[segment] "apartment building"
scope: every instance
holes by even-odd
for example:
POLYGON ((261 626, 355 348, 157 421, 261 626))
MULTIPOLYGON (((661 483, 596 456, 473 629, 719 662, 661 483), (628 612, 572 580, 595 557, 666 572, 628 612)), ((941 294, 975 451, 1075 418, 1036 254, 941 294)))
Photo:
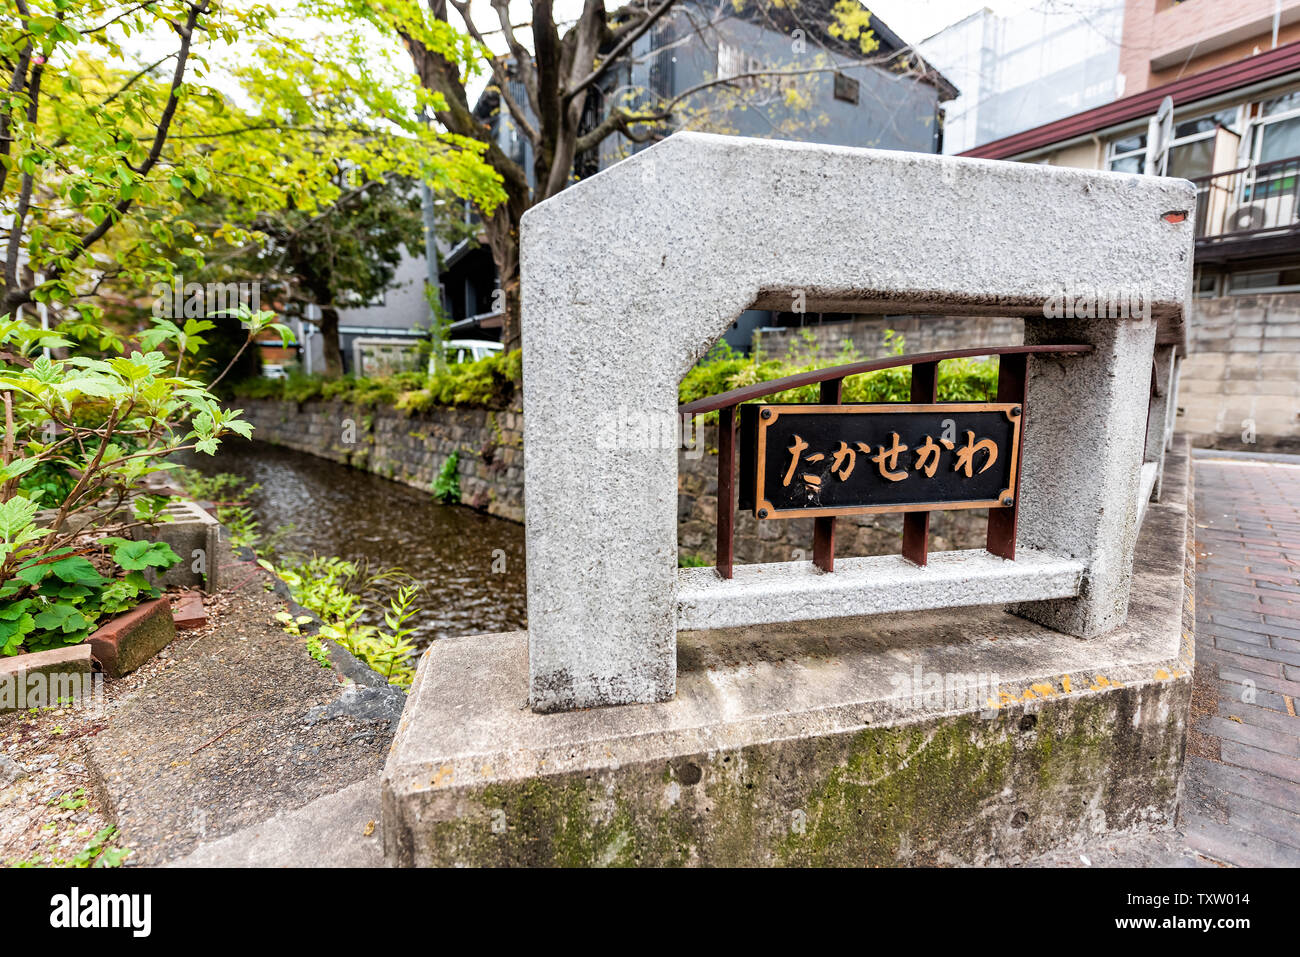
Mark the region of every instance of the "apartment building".
POLYGON ((1195 305, 1191 323, 1191 353, 1183 367, 1179 425, 1202 443, 1251 448, 1300 446, 1300 0, 1221 3, 1214 0, 1127 0, 1121 62, 1128 94, 1115 101, 966 150, 962 155, 1189 179, 1196 185, 1195 305))

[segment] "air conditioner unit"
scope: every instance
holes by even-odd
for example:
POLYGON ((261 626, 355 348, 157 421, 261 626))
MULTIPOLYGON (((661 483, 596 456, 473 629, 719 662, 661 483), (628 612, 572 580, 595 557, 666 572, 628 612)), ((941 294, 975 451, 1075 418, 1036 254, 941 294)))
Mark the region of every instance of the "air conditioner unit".
POLYGON ((1296 198, 1294 194, 1271 197, 1238 207, 1229 218, 1228 232, 1251 232, 1279 228, 1285 228, 1296 224, 1296 198))

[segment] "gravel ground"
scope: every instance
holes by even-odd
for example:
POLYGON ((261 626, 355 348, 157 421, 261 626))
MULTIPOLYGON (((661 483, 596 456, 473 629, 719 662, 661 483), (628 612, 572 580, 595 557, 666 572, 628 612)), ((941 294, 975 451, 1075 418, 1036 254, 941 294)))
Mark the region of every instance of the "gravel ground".
POLYGON ((0 866, 65 866, 102 860, 102 865, 121 861, 125 849, 125 861, 130 863, 130 850, 122 848, 114 817, 86 764, 87 741, 103 731, 120 705, 156 677, 173 666, 177 648, 203 640, 218 627, 227 598, 221 595, 207 597, 208 622, 200 629, 179 633, 178 640, 133 674, 104 685, 103 700, 87 709, 58 708, 0 714, 0 866))
POLYGON ((378 774, 405 697, 337 647, 330 646, 331 668, 309 657, 304 638, 286 634, 273 615, 291 606, 284 585, 251 562, 226 550, 222 557, 228 588, 204 599, 209 620, 202 628, 178 633, 177 640, 135 673, 104 685, 103 699, 95 707, 0 714, 0 864, 67 865, 77 863, 159 864, 378 774))

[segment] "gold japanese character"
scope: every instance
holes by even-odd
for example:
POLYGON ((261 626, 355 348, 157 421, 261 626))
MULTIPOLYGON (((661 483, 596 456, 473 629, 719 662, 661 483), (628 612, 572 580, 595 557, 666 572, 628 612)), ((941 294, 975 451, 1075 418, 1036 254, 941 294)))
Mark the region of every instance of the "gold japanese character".
POLYGON ((809 447, 807 442, 803 440, 798 434, 793 436, 793 443, 788 450, 792 456, 790 464, 784 476, 782 483, 783 487, 788 487, 793 477, 799 461, 800 455, 809 447))
POLYGON ((832 456, 831 471, 838 476, 841 481, 847 480, 855 465, 856 459, 856 454, 845 442, 841 440, 839 448, 832 456), (847 465, 841 466, 847 458, 847 465))
POLYGON ((988 453, 984 465, 979 469, 979 473, 984 472, 994 464, 998 457, 998 448, 996 442, 992 439, 984 439, 976 442, 974 431, 966 430, 966 446, 957 450, 957 460, 954 466, 954 471, 964 470, 966 477, 972 477, 973 458, 976 452, 982 449, 988 453))
POLYGON ((892 432, 891 437, 891 445, 888 449, 883 445, 879 446, 879 450, 871 459, 878 467, 881 476, 890 481, 900 481, 906 478, 908 474, 905 470, 897 471, 899 455, 908 450, 908 446, 901 444, 897 432, 892 432))
POLYGON ((926 435, 924 444, 916 449, 917 454, 914 467, 918 471, 923 471, 927 477, 933 477, 938 465, 942 447, 934 441, 933 437, 926 435))

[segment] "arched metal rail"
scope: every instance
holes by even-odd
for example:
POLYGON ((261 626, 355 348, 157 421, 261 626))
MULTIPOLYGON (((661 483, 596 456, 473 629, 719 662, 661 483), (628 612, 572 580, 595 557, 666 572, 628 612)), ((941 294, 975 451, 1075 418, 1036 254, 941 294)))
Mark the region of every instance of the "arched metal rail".
MULTIPOLYGON (((733 578, 736 499, 736 406, 790 389, 820 384, 820 404, 841 404, 842 381, 850 376, 905 366, 912 366, 910 403, 936 403, 938 363, 952 359, 997 356, 1000 364, 996 402, 1021 404, 1023 417, 1029 414, 1025 398, 1028 356, 1047 354, 1065 356, 1091 353, 1094 347, 1086 344, 1051 344, 1045 345, 979 348, 888 357, 814 370, 739 388, 678 406, 680 414, 689 416, 719 411, 718 515, 716 569, 723 578, 733 578)), ((1018 471, 1012 507, 990 509, 986 546, 989 552, 1007 559, 1014 559, 1019 492, 1018 471)), ((904 513, 902 556, 919 565, 927 564, 929 511, 913 511, 904 513)), ((834 571, 834 517, 816 517, 814 521, 813 562, 826 573, 834 571)))

